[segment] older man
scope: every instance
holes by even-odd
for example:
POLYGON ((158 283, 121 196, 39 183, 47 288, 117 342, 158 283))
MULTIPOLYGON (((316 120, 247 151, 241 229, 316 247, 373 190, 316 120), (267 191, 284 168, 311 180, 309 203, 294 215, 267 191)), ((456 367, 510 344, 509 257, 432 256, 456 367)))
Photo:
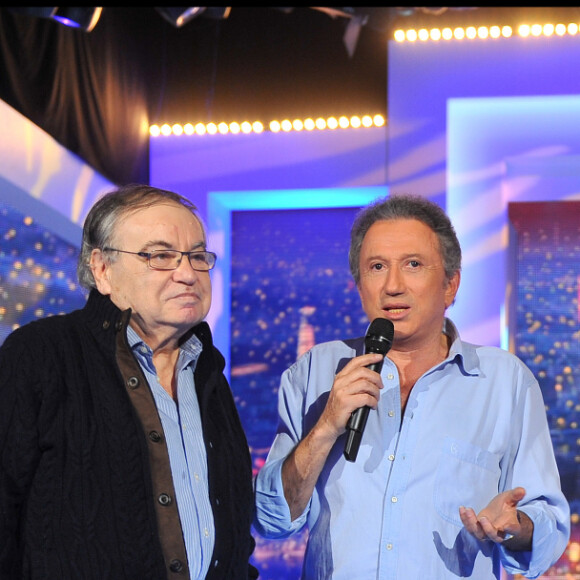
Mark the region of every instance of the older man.
POLYGON ((363 350, 364 340, 337 341, 316 345, 283 374, 279 396, 279 429, 267 460, 257 478, 257 531, 268 537, 285 537, 307 525, 309 532, 302 579, 307 580, 439 580, 500 578, 502 565, 508 572, 536 579, 562 555, 570 533, 569 506, 562 493, 540 388, 535 378, 519 359, 500 348, 476 346, 463 341, 445 312, 454 301, 460 283, 461 249, 450 220, 436 204, 414 196, 396 196, 376 201, 358 215, 351 232, 350 267, 368 320, 394 326, 394 336, 378 335, 376 342, 392 340, 392 348, 363 350), (353 416, 366 407, 370 409, 357 454, 350 446, 353 416))
POLYGON ((249 560, 255 544, 250 532, 253 504, 251 462, 247 443, 227 381, 223 375, 224 359, 213 345, 210 329, 204 321, 211 304, 210 272, 216 256, 207 250, 205 231, 192 203, 175 193, 140 185, 125 187, 104 196, 93 206, 85 222, 78 271, 80 283, 91 291, 84 309, 34 322, 11 333, 0 350, 0 579, 65 580, 245 579, 258 577, 249 560))

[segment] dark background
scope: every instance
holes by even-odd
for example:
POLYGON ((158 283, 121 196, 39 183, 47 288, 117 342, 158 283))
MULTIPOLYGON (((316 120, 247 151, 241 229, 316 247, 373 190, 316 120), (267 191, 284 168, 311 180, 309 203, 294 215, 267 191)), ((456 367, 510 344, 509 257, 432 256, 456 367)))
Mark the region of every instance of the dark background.
POLYGON ((517 25, 519 20, 549 21, 558 15, 564 21, 580 21, 580 8, 511 7, 489 8, 461 7, 279 8, 233 7, 226 18, 212 18, 203 12, 179 29, 170 23, 154 8, 104 7, 96 25, 91 32, 66 27, 37 13, 51 8, 0 8, 0 97, 113 182, 149 182, 149 124, 259 120, 267 124, 271 119, 381 113, 387 117, 387 46, 396 27, 460 25, 473 22, 517 25), (343 40, 347 27, 357 17, 362 25, 351 56, 343 40))

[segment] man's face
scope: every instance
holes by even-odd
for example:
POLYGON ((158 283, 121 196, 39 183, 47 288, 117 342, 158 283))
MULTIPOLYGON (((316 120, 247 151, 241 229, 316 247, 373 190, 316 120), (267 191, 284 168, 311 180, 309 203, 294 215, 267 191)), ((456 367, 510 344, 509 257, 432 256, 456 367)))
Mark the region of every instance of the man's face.
MULTIPOLYGON (((179 338, 190 328, 204 319, 209 310, 211 302, 211 285, 209 272, 193 270, 185 256, 176 270, 154 270, 149 267, 146 258, 117 252, 113 263, 108 264, 100 250, 94 250, 91 261, 93 272, 98 289, 102 294, 109 295, 114 304, 122 310, 132 308, 131 325, 148 344, 179 338)), ((112 248, 133 252, 150 252, 154 250, 169 249, 184 251, 205 250, 203 231, 200 223, 188 209, 176 203, 167 202, 135 211, 120 220, 115 231, 112 248)))
POLYGON ((378 317, 386 318, 394 322, 395 332, 393 346, 401 350, 414 349, 440 337, 446 308, 452 304, 459 285, 459 272, 449 282, 446 278, 437 236, 428 226, 415 219, 380 220, 370 227, 363 241, 360 257, 360 280, 358 288, 364 310, 370 321, 378 317))

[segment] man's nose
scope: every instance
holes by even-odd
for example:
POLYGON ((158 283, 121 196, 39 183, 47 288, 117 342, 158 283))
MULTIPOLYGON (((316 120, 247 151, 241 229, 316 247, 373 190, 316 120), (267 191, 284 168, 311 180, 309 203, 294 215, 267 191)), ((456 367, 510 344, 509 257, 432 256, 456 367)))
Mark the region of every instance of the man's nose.
POLYGON ((392 267, 388 269, 385 275, 384 287, 384 291, 388 294, 398 294, 404 292, 404 279, 403 274, 398 267, 392 267))

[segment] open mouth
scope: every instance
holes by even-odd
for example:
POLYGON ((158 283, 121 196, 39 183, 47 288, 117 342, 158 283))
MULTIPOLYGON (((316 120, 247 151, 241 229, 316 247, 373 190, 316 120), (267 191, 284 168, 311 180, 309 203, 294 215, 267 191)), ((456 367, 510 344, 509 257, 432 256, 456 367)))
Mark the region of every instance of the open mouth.
POLYGON ((394 307, 390 308, 388 307, 384 309, 387 312, 392 314, 396 314, 404 312, 406 309, 407 308, 399 307, 394 307))

